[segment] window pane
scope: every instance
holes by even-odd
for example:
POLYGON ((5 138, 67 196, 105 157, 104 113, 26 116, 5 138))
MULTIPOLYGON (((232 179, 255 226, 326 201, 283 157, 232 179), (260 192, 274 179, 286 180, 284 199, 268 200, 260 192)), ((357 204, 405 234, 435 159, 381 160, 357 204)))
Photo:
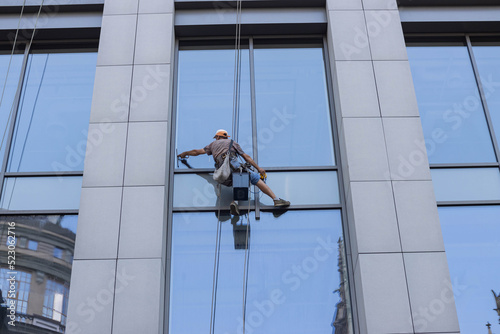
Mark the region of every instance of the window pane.
POLYGON ((498 143, 500 143, 500 65, 499 67, 500 59, 500 46, 475 46, 473 49, 480 75, 483 88, 485 94, 498 143))
MULTIPOLYGON (((270 213, 262 213, 260 221, 252 221, 250 227, 248 271, 248 285, 246 303, 246 331, 257 334, 274 333, 303 334, 319 334, 336 332, 351 333, 348 288, 345 279, 345 256, 340 214, 339 210, 322 210, 318 211, 291 211, 277 218, 270 213)), ((170 334, 208 332, 210 328, 215 239, 217 220, 209 213, 174 213, 172 243, 170 318, 170 334)), ((221 223, 221 239, 215 314, 215 333, 242 333, 243 281, 245 254, 246 220, 243 216, 241 221, 221 223)))
POLYGON ((77 210, 79 207, 80 196, 82 181, 82 177, 78 176, 74 177, 10 177, 5 179, 4 187, 2 193, 2 197, 0 201, 0 208, 8 210, 77 210))
POLYGON ((407 48, 427 149, 430 163, 458 163, 495 162, 496 160, 490 135, 486 122, 484 112, 479 95, 468 52, 466 48, 461 46, 447 47, 432 46, 434 47, 411 47, 407 48))
MULTIPOLYGON (((232 132, 235 50, 180 50, 179 54, 178 71, 178 79, 176 147, 179 153, 189 150, 203 148, 212 141, 216 131, 221 128, 227 130, 232 139, 236 140, 247 154, 252 155, 251 114, 250 93, 249 54, 248 50, 241 50, 241 70, 239 135, 236 139, 232 132)), ((209 168, 215 166, 212 157, 204 156, 190 159, 189 163, 195 168, 209 168)), ((179 168, 188 168, 180 163, 179 168)))
MULTIPOLYGON (((3 99, 0 105, 0 142, 2 142, 2 138, 8 129, 9 124, 7 122, 9 118, 9 115, 12 111, 14 100, 20 78, 21 66, 22 68, 23 55, 14 54, 11 61, 11 55, 1 54, 0 57, 0 97, 3 90, 3 99), (7 75, 7 71, 9 67, 9 62, 11 63, 9 72, 7 75)), ((0 148, 0 167, 2 164, 5 152, 6 142, 6 136, 0 148)))
POLYGON ((432 169, 431 172, 437 201, 464 201, 487 200, 500 200, 500 173, 498 168, 455 168, 453 169, 432 169))
POLYGON ((83 162, 85 154, 86 143, 96 64, 97 53, 58 53, 56 54, 36 54, 30 55, 23 90, 8 166, 8 172, 59 171, 83 171, 83 162))
POLYGON ((499 320, 495 311, 496 305, 491 289, 499 294, 500 258, 500 226, 499 222, 500 206, 473 206, 469 207, 445 207, 439 208, 439 213, 443 234, 451 279, 453 286, 461 334, 473 334, 485 332, 485 324, 488 320, 492 325, 499 320))
POLYGON ((255 71, 257 126, 259 153, 259 164, 263 166, 331 166, 335 164, 330 116, 323 52, 321 48, 296 48, 292 49, 255 49, 255 71))
MULTIPOLYGON (((219 205, 217 193, 217 182, 213 180, 212 174, 204 173, 198 173, 196 174, 176 174, 174 177, 174 207, 180 208, 191 207, 216 207, 219 205)), ((232 187, 221 186, 222 193, 220 197, 220 205, 227 210, 233 199, 232 187)), ((252 201, 254 195, 250 193, 252 201)))
MULTIPOLYGON (((325 205, 340 204, 337 175, 336 171, 311 171, 307 172, 269 172, 268 175, 267 183, 278 197, 284 198, 290 201, 293 205, 325 205)), ((260 194, 260 201, 266 205, 273 205, 271 198, 261 193, 260 194)))
POLYGON ((76 234, 72 231, 76 227, 77 215, 32 215, 30 216, 0 216, 0 238, 1 242, 0 251, 6 254, 9 248, 4 245, 8 237, 8 231, 15 232, 16 237, 30 239, 28 249, 16 248, 16 260, 15 271, 8 267, 7 256, 0 258, 0 287, 4 297, 8 302, 9 283, 8 279, 14 274, 16 281, 16 327, 8 328, 30 328, 28 332, 39 333, 65 333, 69 285, 72 267, 71 263, 53 256, 53 251, 55 247, 73 252, 76 234), (33 245, 31 239, 37 239, 36 246, 33 245), (53 331, 46 331, 49 327, 53 331), (71 229, 64 226, 73 226, 71 229))

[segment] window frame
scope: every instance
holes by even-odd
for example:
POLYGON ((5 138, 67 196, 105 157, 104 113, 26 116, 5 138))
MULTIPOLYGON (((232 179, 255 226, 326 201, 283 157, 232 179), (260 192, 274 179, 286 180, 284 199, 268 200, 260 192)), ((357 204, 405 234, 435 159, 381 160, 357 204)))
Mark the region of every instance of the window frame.
MULTIPOLYGON (((250 72, 251 109, 253 148, 253 159, 258 163, 257 127, 255 93, 254 45, 253 40, 281 40, 281 44, 285 47, 299 47, 304 44, 313 45, 315 43, 307 43, 311 38, 322 41, 314 46, 322 49, 325 71, 326 90, 328 102, 330 124, 333 143, 334 166, 278 167, 267 167, 265 171, 335 171, 338 179, 339 203, 331 205, 292 205, 287 210, 318 210, 323 209, 340 210, 341 222, 344 240, 344 247, 346 251, 345 264, 348 286, 345 292, 350 308, 353 333, 359 326, 359 322, 356 316, 357 304, 356 300, 353 263, 350 253, 350 236, 347 212, 347 204, 342 166, 343 157, 341 155, 339 136, 337 125, 337 115, 335 109, 333 82, 328 43, 325 35, 282 35, 270 36, 246 35, 241 37, 243 46, 246 41, 248 41, 250 72), (282 41, 286 39, 288 44, 282 41)), ((165 268, 165 289, 164 332, 169 333, 170 293, 172 246, 172 226, 174 213, 191 212, 214 212, 218 207, 206 207, 174 208, 173 203, 174 174, 180 174, 209 173, 214 171, 210 168, 176 169, 177 157, 176 144, 177 109, 180 41, 187 42, 200 43, 199 46, 189 46, 190 50, 200 50, 209 49, 214 41, 234 40, 234 37, 204 38, 183 37, 185 38, 176 38, 175 44, 173 65, 172 100, 169 106, 170 123, 170 134, 169 138, 171 145, 168 153, 169 163, 167 174, 168 188, 166 192, 166 221, 167 227, 166 246, 166 254, 167 262, 165 268)), ((240 206, 242 210, 255 211, 255 219, 260 219, 260 211, 273 211, 272 206, 262 206, 255 200, 255 204, 245 208, 240 206)), ((254 185, 254 191, 259 190, 254 185)))
MULTIPOLYGON (((500 34, 471 34, 450 34, 446 35, 426 34, 405 34, 406 46, 425 46, 432 47, 433 45, 440 46, 451 46, 458 45, 465 46, 467 49, 479 95, 491 141, 496 159, 496 162, 486 163, 429 163, 430 169, 446 169, 479 168, 494 167, 498 168, 500 173, 500 148, 495 131, 484 88, 481 79, 478 66, 474 55, 473 44, 477 38, 480 43, 482 38, 490 39, 494 37, 500 46, 500 34)), ((500 200, 466 200, 462 201, 437 201, 438 207, 445 206, 460 206, 483 205, 500 205, 500 200)))
MULTIPOLYGON (((13 177, 20 177, 24 178, 35 177, 45 177, 56 176, 60 177, 71 176, 78 176, 83 177, 83 170, 79 171, 55 171, 33 172, 8 172, 7 170, 11 148, 12 141, 14 137, 16 124, 19 113, 19 107, 21 103, 23 86, 25 82, 26 72, 28 64, 28 59, 31 54, 52 53, 94 52, 98 51, 97 45, 99 40, 89 40, 77 44, 73 47, 68 47, 67 41, 34 41, 31 45, 26 42, 19 42, 17 49, 23 49, 24 47, 22 65, 17 88, 13 104, 12 113, 9 119, 10 122, 7 127, 4 142, 5 148, 3 160, 0 166, 0 199, 3 194, 3 190, 6 178, 13 177)), ((70 215, 78 214, 79 209, 62 210, 58 209, 52 210, 8 210, 0 208, 0 215, 47 215, 51 214, 70 215)))

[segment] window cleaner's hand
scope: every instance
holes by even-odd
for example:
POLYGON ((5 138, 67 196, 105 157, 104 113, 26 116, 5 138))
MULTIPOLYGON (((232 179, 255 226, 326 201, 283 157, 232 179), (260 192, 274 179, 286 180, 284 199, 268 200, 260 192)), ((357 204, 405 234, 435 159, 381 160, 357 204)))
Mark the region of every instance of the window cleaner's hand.
POLYGON ((266 171, 262 168, 258 167, 260 168, 257 168, 258 171, 260 175, 260 178, 263 179, 267 178, 267 176, 266 171))

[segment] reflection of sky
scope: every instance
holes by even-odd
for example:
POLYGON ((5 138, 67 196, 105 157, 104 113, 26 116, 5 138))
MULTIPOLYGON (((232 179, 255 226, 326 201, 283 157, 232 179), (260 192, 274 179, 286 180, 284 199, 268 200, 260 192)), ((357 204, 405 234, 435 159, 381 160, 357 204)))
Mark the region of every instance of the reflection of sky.
MULTIPOLYGON (((250 93, 249 60, 249 50, 242 50, 241 59, 240 116, 238 139, 233 137, 232 130, 234 76, 234 63, 235 59, 234 50, 184 50, 179 52, 179 72, 177 106, 177 137, 176 146, 179 153, 189 150, 203 148, 211 142, 216 131, 222 128, 228 131, 231 138, 237 140, 245 152, 252 157, 250 93)), ((195 168, 210 168, 214 166, 213 159, 205 156, 190 159, 189 163, 195 168)), ((180 168, 186 168, 183 164, 180 168)))
POLYGON ((487 127, 485 117, 467 48, 463 46, 455 46, 439 47, 411 47, 407 48, 425 139, 430 163, 459 163, 492 162, 496 161, 490 136, 487 127))
MULTIPOLYGON (((300 48, 286 49, 255 49, 255 62, 256 99, 258 158, 260 166, 334 166, 333 146, 323 53, 321 48, 300 48)), ((215 131, 221 127, 231 132, 234 79, 234 50, 184 50, 179 53, 179 71, 177 105, 177 144, 178 153, 192 149, 204 148, 211 141, 215 131)), ((249 58, 249 50, 243 50, 242 57, 241 91, 239 133, 237 140, 247 154, 253 156, 252 147, 249 58)), ((188 162, 194 167, 213 167, 213 160, 206 157, 197 157, 188 162)))
MULTIPOLYGON (((10 53, 9 55, 0 55, 0 97, 3 90, 3 98, 0 107, 0 135, 3 135, 4 131, 6 130, 8 117, 11 110, 18 85, 20 77, 20 73, 22 65, 23 55, 16 54, 11 57, 10 53), (9 67, 9 62, 11 63, 9 72, 7 78, 7 70, 9 67), (4 89, 4 83, 6 83, 5 90, 4 89)), ((4 156, 5 146, 5 140, 0 149, 0 167, 4 156)))
POLYGON ((20 112, 17 119, 8 168, 11 172, 58 171, 83 171, 83 164, 92 96, 97 54, 93 53, 78 53, 32 54, 29 58, 20 106, 20 112))
POLYGON ((500 226, 499 222, 500 212, 500 206, 473 206, 469 207, 439 207, 439 212, 452 283, 454 284, 454 291, 460 327, 462 334, 475 334, 487 331, 483 328, 488 320, 493 325, 493 332, 499 332, 500 328, 495 325, 498 321, 498 315, 493 310, 496 306, 491 290, 500 293, 500 226))
POLYGON ((255 49, 255 73, 258 144, 259 144, 259 163, 265 166, 334 166, 333 145, 330 117, 323 52, 321 48, 294 48, 288 49, 255 49))
POLYGON ((495 130, 497 140, 500 144, 500 68, 499 64, 500 58, 500 46, 477 46, 473 48, 475 57, 479 71, 490 114, 495 130))
MULTIPOLYGON (((336 310, 335 306, 339 299, 338 294, 334 292, 340 285, 337 263, 338 259, 338 239, 342 237, 340 210, 322 210, 318 211, 290 211, 275 219, 271 213, 261 213, 261 220, 251 222, 247 304, 247 332, 251 328, 255 334, 266 333, 309 334, 332 333, 331 323, 336 310)), ((214 212, 206 213, 175 213, 173 225, 170 324, 170 333, 201 333, 209 331, 210 322, 216 223, 214 212)), ((236 333, 242 324, 243 277, 245 250, 234 250, 233 226, 225 221, 222 225, 216 313, 216 334, 236 333)))

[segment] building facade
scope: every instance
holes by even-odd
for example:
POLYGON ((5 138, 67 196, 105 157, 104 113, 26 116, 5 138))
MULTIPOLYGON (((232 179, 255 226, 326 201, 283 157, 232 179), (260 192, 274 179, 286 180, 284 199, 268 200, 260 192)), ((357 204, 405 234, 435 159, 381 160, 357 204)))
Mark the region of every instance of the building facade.
POLYGON ((3 321, 0 333, 336 333, 486 333, 499 328, 500 205, 500 6, 492 0, 427 1, 423 0, 263 0, 223 1, 179 0, 4 0, 0 5, 0 129, 3 138, 0 148, 0 283, 3 321), (267 182, 277 195, 292 201, 288 210, 274 210, 271 200, 251 186, 248 201, 240 201, 241 216, 230 215, 231 188, 217 186, 212 177, 214 159, 205 155, 179 161, 175 156, 184 151, 205 147, 219 128, 224 128, 267 173, 267 182))

